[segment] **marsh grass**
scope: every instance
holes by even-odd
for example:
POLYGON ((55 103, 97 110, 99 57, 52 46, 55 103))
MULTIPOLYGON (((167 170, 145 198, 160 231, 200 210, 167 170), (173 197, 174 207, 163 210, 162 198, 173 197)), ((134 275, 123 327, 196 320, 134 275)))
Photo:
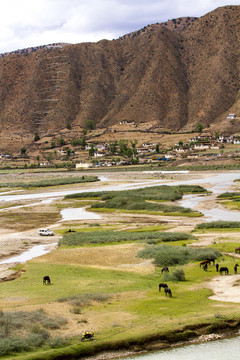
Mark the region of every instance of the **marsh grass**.
POLYGON ((152 232, 148 231, 140 231, 142 232, 134 231, 110 231, 103 230, 99 231, 85 232, 80 232, 65 234, 59 242, 59 246, 79 246, 89 244, 102 244, 106 243, 129 242, 138 241, 151 243, 180 241, 185 240, 191 240, 195 239, 193 235, 185 233, 169 232, 162 232, 156 231, 152 232))
POLYGON ((199 212, 179 206, 160 203, 165 201, 172 202, 182 198, 183 194, 192 193, 206 193, 205 189, 196 185, 190 185, 168 186, 164 185, 162 186, 158 186, 140 189, 121 191, 116 191, 90 192, 67 195, 64 199, 75 199, 94 198, 98 197, 101 202, 94 203, 90 208, 95 210, 100 209, 106 211, 106 209, 113 209, 140 212, 138 211, 153 212, 161 212, 165 215, 194 214, 192 213, 200 214, 199 212))
POLYGON ((210 222, 207 222, 196 225, 195 229, 230 229, 234 228, 235 229, 239 229, 240 227, 240 221, 214 221, 210 222))
MULTIPOLYGON (((181 212, 181 208, 182 207, 179 207, 180 212, 167 212, 159 211, 139 210, 133 210, 121 209, 109 208, 105 208, 99 207, 101 208, 94 208, 94 212, 113 213, 120 213, 139 214, 150 215, 169 216, 175 216, 194 217, 199 217, 203 216, 202 213, 195 211, 191 211, 191 208, 189 212, 181 212)), ((184 208, 182 208, 182 209, 186 209, 184 208)))
POLYGON ((110 200, 116 197, 126 198, 127 197, 132 197, 140 199, 149 200, 160 200, 169 201, 180 200, 184 194, 195 193, 205 193, 208 191, 201 186, 195 185, 187 185, 171 186, 164 185, 160 186, 156 186, 150 187, 131 190, 119 191, 112 191, 90 192, 78 193, 67 195, 66 194, 65 199, 74 198, 98 198, 104 201, 110 200))
POLYGON ((99 181, 98 177, 96 176, 83 176, 79 177, 65 177, 53 178, 44 180, 28 182, 15 182, 1 183, 0 181, 0 189, 1 187, 6 188, 4 187, 11 188, 20 188, 18 187, 25 189, 43 187, 55 186, 66 185, 81 183, 92 182, 99 181))
POLYGON ((217 196, 218 199, 240 199, 240 192, 227 192, 223 193, 217 196))

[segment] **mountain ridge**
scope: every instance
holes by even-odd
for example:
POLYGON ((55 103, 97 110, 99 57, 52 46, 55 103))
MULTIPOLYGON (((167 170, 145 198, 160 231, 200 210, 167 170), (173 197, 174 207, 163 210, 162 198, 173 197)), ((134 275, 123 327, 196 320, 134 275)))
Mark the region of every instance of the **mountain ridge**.
POLYGON ((18 149, 24 144, 31 144, 36 133, 42 137, 65 128, 84 128, 88 120, 93 120, 98 128, 111 128, 124 120, 140 124, 148 123, 151 130, 192 131, 198 123, 212 131, 223 131, 230 133, 240 131, 240 124, 238 120, 227 120, 227 113, 240 114, 239 79, 240 62, 238 44, 240 37, 240 6, 225 6, 217 9, 193 21, 179 31, 169 29, 165 26, 149 27, 148 31, 114 40, 102 40, 96 43, 83 43, 35 51, 29 54, 17 55, 11 54, 0 59, 0 149, 18 149))

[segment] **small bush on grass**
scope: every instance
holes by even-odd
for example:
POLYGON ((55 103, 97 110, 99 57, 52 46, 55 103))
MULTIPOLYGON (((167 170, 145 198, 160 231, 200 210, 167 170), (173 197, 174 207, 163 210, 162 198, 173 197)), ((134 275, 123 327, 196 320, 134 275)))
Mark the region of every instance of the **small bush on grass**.
POLYGON ((184 271, 181 269, 176 269, 171 273, 164 273, 164 281, 174 281, 176 282, 180 281, 184 281, 186 280, 184 271))

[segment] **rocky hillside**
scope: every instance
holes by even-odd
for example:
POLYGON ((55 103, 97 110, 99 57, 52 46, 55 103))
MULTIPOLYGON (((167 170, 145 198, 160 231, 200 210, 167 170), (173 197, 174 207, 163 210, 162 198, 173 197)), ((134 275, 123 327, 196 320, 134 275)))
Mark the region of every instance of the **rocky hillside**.
POLYGON ((230 113, 240 114, 239 80, 240 64, 239 58, 240 22, 240 6, 225 6, 197 19, 186 18, 157 26, 149 26, 147 31, 136 32, 134 36, 125 36, 119 39, 110 41, 105 40, 95 43, 85 43, 74 45, 67 45, 61 48, 44 48, 29 54, 11 54, 0 59, 0 150, 19 148, 24 144, 32 142, 35 134, 42 136, 58 132, 65 128, 82 129, 89 119, 94 121, 98 127, 109 128, 123 120, 140 124, 147 123, 149 128, 157 130, 188 131, 195 129, 197 123, 213 131, 219 130, 233 133, 240 130, 240 123, 237 119, 231 120, 225 118, 230 113))

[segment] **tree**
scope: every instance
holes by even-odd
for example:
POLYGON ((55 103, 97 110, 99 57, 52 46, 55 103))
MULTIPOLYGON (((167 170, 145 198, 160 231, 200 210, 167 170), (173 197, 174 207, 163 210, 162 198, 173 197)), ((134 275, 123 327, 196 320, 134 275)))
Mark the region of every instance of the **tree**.
POLYGON ((65 140, 63 138, 59 138, 58 141, 59 146, 62 146, 66 144, 65 140))
POLYGON ((88 119, 90 120, 86 120, 85 124, 86 128, 90 130, 94 130, 96 127, 96 122, 94 120, 88 119))
POLYGON ((110 143, 110 146, 109 144, 111 154, 115 154, 117 150, 117 141, 112 142, 114 143, 110 143))
POLYGON ((198 132, 202 132, 203 128, 203 125, 202 124, 198 122, 196 126, 196 131, 198 132))
POLYGON ((139 142, 135 139, 133 142, 131 139, 132 151, 135 156, 137 153, 136 144, 139 142))
POLYGON ((23 157, 25 155, 27 151, 25 147, 24 147, 20 149, 20 152, 23 157))
POLYGON ((119 154, 121 155, 125 155, 125 153, 127 149, 127 147, 128 141, 124 140, 125 139, 120 139, 119 142, 119 154))
POLYGON ((34 141, 36 142, 36 141, 40 140, 40 137, 38 133, 35 133, 34 141))
POLYGON ((159 144, 156 144, 155 150, 157 154, 158 153, 160 152, 159 148, 159 144))
POLYGON ((94 156, 94 154, 96 150, 94 144, 90 144, 89 155, 90 156, 94 156))

